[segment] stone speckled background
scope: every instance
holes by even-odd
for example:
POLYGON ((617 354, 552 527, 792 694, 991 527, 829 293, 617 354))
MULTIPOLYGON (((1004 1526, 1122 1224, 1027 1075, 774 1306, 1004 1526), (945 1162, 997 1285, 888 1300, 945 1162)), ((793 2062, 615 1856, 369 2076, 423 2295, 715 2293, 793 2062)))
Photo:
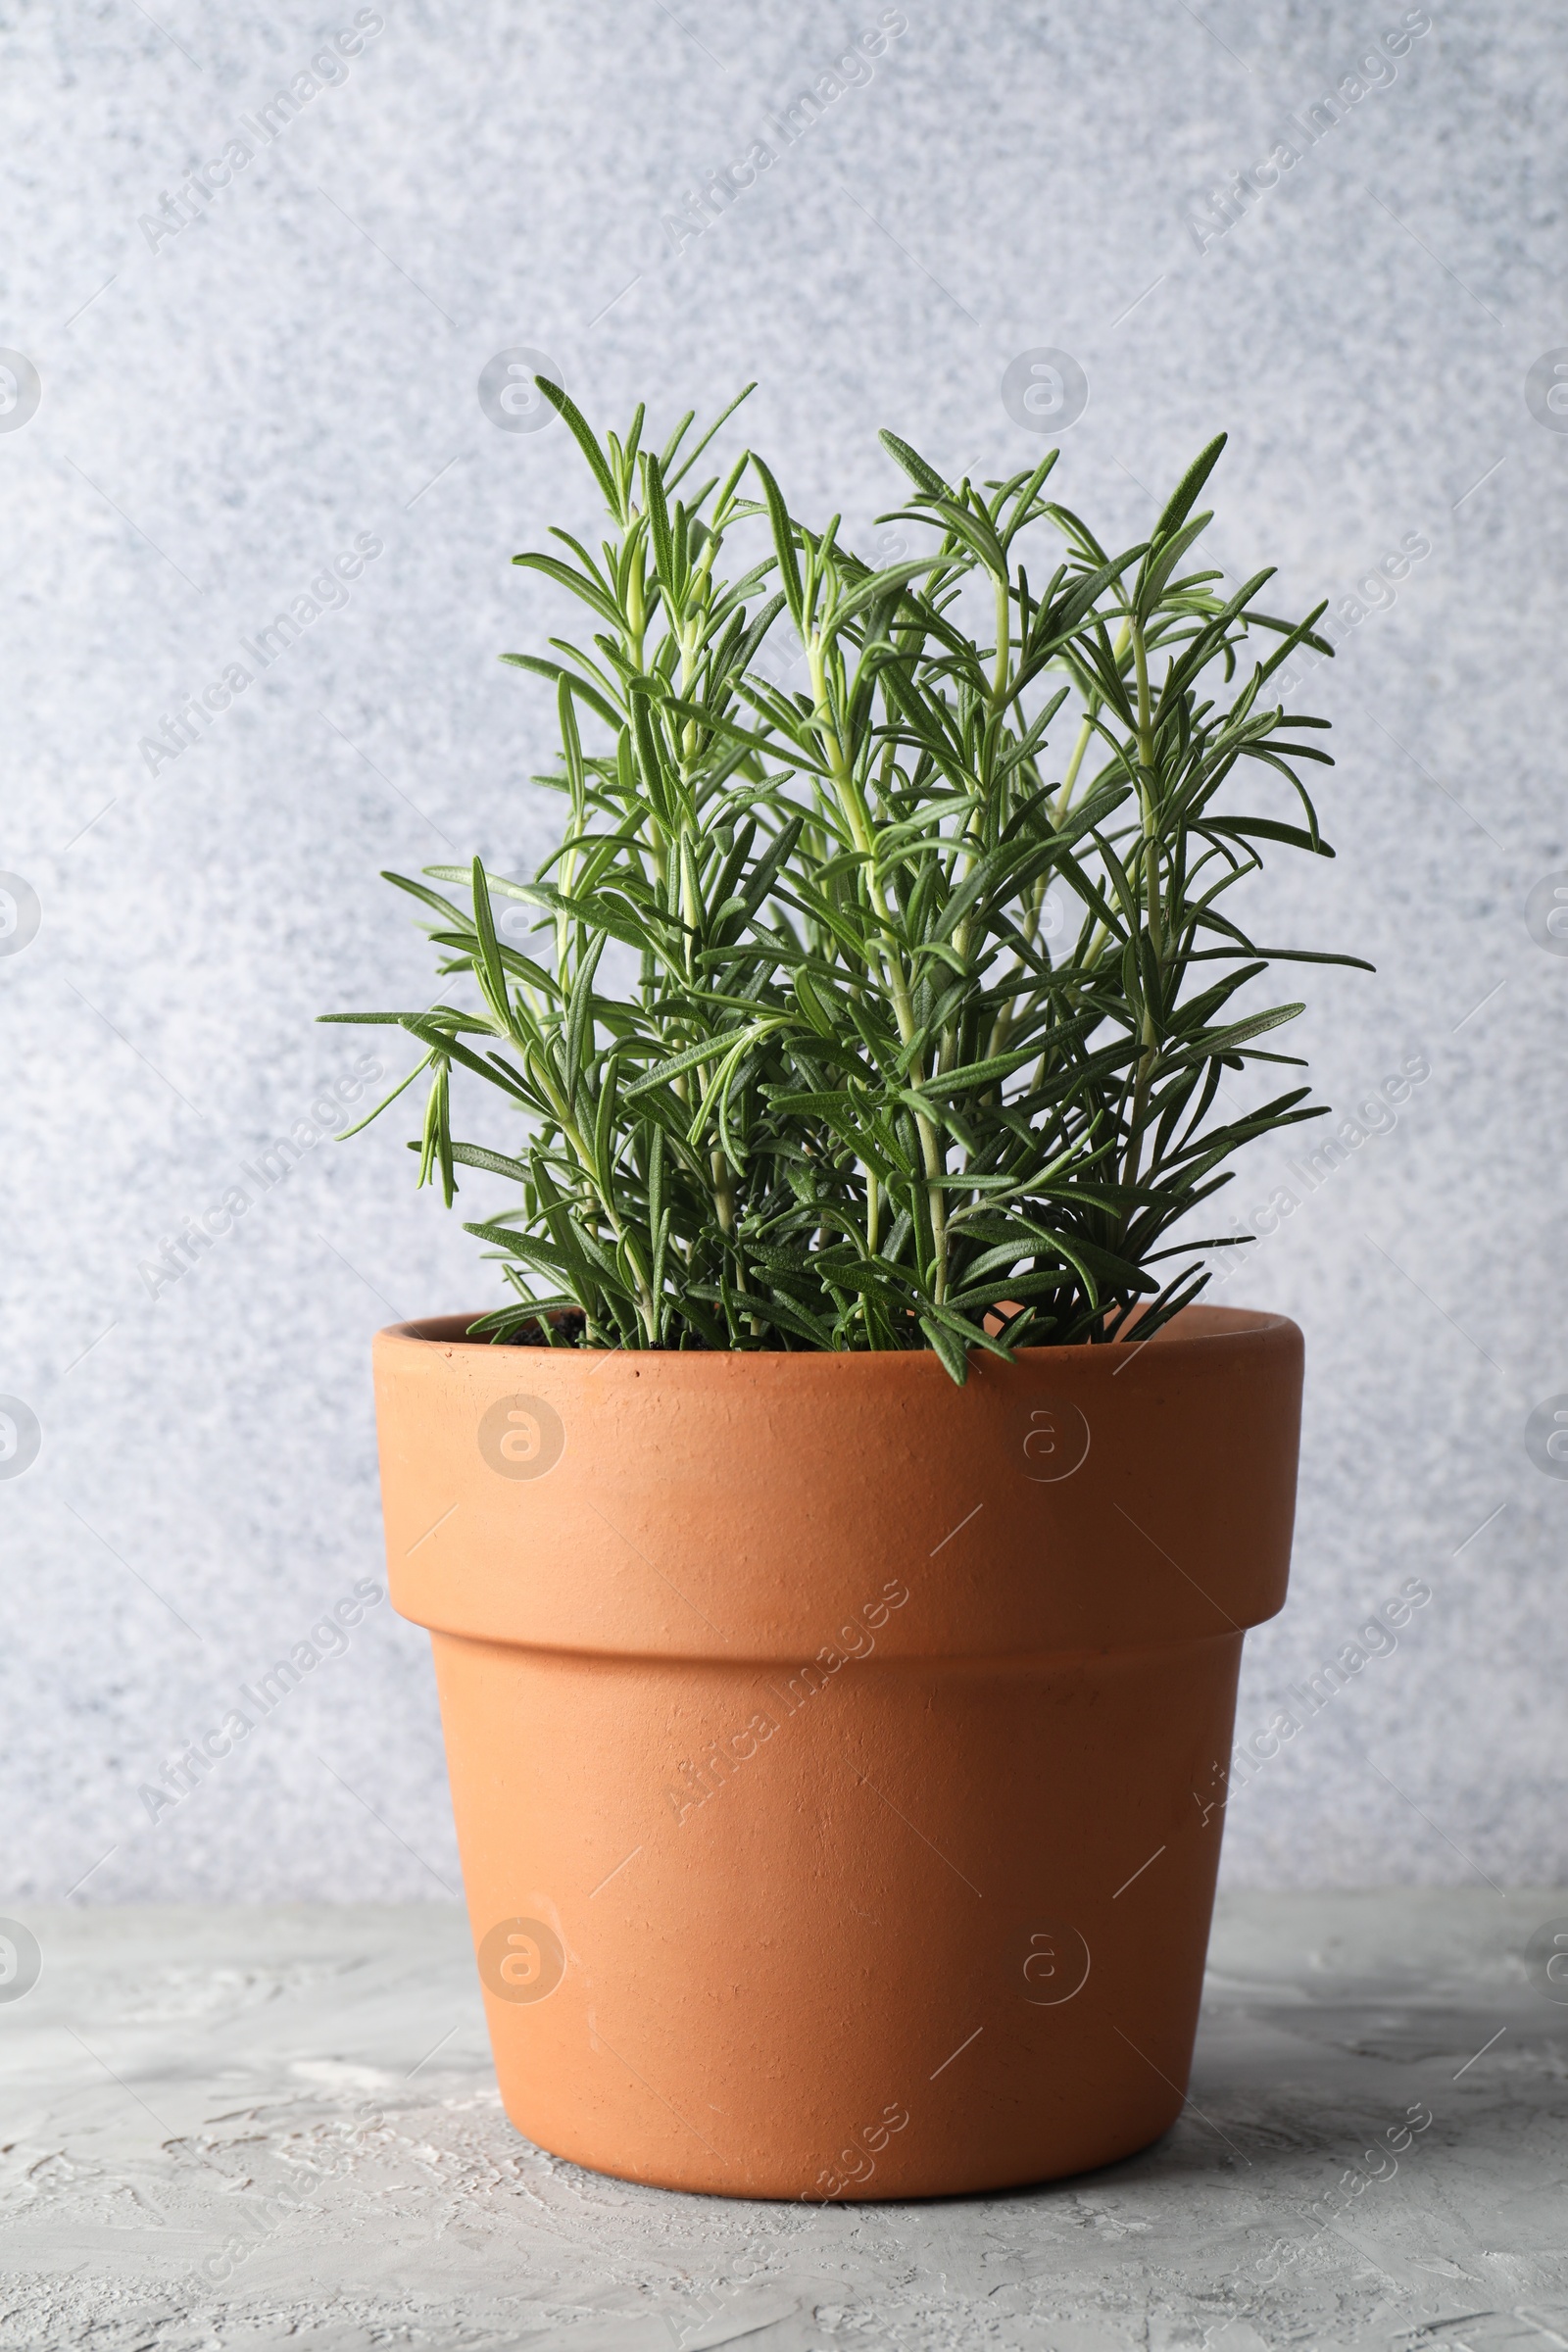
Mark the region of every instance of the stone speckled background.
MULTIPOLYGON (((1225 1868, 1232 1886, 1564 1879, 1565 1486, 1531 1462, 1525 1421, 1568 1384, 1564 1330, 1565 961, 1533 943, 1523 902, 1567 858, 1562 641, 1568 437, 1526 406, 1526 372, 1568 338, 1562 187, 1565 51, 1549 6, 1446 8, 1223 235, 1187 224, 1205 193, 1290 137, 1285 119, 1340 87, 1406 11, 1246 0, 909 6, 888 53, 704 233, 676 245, 661 221, 881 17, 875 2, 386 5, 383 30, 191 223, 151 250, 138 220, 356 16, 178 1, 24 5, 0 23, 0 342, 38 368, 41 408, 0 442, 6 575, 0 862, 38 894, 39 935, 1 962, 6 1118, 0 1389, 38 1415, 40 1458, 1 1487, 4 1883, 11 1898, 420 1896, 457 1882, 424 1642, 384 1605, 187 1801, 149 1824, 135 1791, 354 1583, 380 1570, 367 1339, 389 1316, 486 1301, 491 1275, 454 1219, 415 1193, 397 1120, 346 1147, 322 1141, 177 1283, 150 1298, 137 1267, 352 1064, 363 1035, 312 1026, 319 1008, 419 1000, 429 956, 377 871, 479 853, 505 870, 536 857, 554 808, 526 780, 550 750, 549 696, 494 661, 557 621, 509 556, 593 509, 563 429, 497 431, 474 389, 498 350, 542 349, 596 418, 712 406, 756 376, 748 429, 808 514, 841 503, 858 536, 897 495, 873 428, 890 422, 950 469, 1016 467, 1043 446, 1002 405, 1003 368, 1035 346, 1072 352, 1091 395, 1062 443, 1061 493, 1126 544, 1196 447, 1224 426, 1215 549, 1233 573, 1277 561, 1286 603, 1334 597, 1344 652, 1311 690, 1338 729, 1321 807, 1340 863, 1269 877, 1261 935, 1364 952, 1379 975, 1314 974, 1300 1045, 1341 1116, 1409 1056, 1430 1069, 1397 1117, 1304 1199, 1220 1295, 1289 1310, 1308 1332, 1308 1400, 1294 1600, 1249 1646, 1239 1731, 1253 1731, 1410 1576, 1433 1600, 1231 1807, 1225 1868), (141 741, 362 534, 383 552, 200 739, 150 775, 141 741), (1382 610, 1340 603, 1407 535, 1431 544, 1382 610)), ((1243 1211, 1296 1181, 1269 1146, 1237 1189, 1243 1211)))

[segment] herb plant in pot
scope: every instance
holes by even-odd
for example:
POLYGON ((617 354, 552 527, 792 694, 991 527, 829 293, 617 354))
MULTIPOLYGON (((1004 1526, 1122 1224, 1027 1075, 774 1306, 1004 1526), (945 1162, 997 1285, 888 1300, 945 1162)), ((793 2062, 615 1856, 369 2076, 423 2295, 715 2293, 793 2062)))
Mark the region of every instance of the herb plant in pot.
POLYGON ((882 439, 910 485, 897 520, 917 552, 878 569, 796 515, 755 454, 703 480, 704 440, 597 437, 558 387, 539 381, 580 445, 611 516, 605 544, 517 557, 587 608, 584 640, 510 657, 557 689, 561 841, 527 884, 470 865, 393 880, 424 908, 447 993, 424 1010, 329 1016, 401 1024, 429 1082, 417 1173, 454 1200, 460 1169, 481 1177, 506 1303, 382 1332, 374 1360, 391 1594, 432 1640, 471 1928, 507 2112, 543 2148, 640 2181, 757 2197, 881 2198, 990 2188, 1104 2164, 1157 2137, 1182 2106, 1199 2006, 1243 1634, 1283 1605, 1292 1532, 1302 1348, 1284 1317, 1205 1306, 1207 1202, 1242 1146, 1314 1112, 1299 1084, 1271 1091, 1272 1033, 1301 1007, 1256 996, 1271 960, 1237 925, 1234 894, 1273 849, 1330 856, 1299 776, 1320 721, 1283 713, 1270 682, 1317 620, 1280 621, 1199 560, 1205 449, 1143 544, 1112 554, 1047 491, 1054 459, 1004 482, 951 485, 893 434, 882 439))

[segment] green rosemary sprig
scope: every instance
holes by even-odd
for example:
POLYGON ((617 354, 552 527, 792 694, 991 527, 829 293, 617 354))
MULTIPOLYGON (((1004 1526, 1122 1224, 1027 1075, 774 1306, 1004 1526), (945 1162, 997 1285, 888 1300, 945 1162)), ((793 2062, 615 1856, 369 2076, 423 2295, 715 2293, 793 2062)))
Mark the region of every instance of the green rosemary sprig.
POLYGON ((465 980, 463 1004, 323 1018, 400 1023, 422 1048, 430 1080, 418 1170, 451 1203, 466 1165, 509 1180, 515 1202, 469 1229, 500 1257, 514 1299, 481 1322, 495 1337, 580 1335, 594 1347, 842 1349, 930 1347, 961 1382, 970 1351, 1145 1336, 1201 1291, 1209 1243, 1175 1239, 1175 1228, 1219 1188, 1244 1144, 1321 1111, 1296 1084, 1240 1117, 1215 1116, 1221 1075, 1250 1062, 1299 1064, 1258 1042, 1302 1008, 1256 1003, 1250 987, 1277 961, 1362 962, 1345 955, 1257 948, 1235 920, 1230 895, 1273 847, 1331 857, 1300 775, 1324 720, 1284 712, 1268 686, 1323 612, 1290 623, 1258 609, 1268 570, 1230 593, 1194 553, 1210 515, 1194 511, 1224 441, 1201 453, 1144 544, 1108 555, 1080 518, 1046 496, 1054 456, 1005 481, 950 484, 894 434, 881 437, 910 485, 899 517, 929 534, 924 553, 878 569, 794 515, 768 466, 752 453, 680 494, 723 417, 688 450, 689 415, 661 453, 642 447, 644 414, 601 442, 560 388, 540 378, 599 482, 612 527, 598 554, 557 531, 560 552, 519 555, 587 610, 589 631, 509 659, 556 684, 565 819, 559 846, 528 885, 460 866, 387 878, 422 904, 443 977, 465 980), (506 1115, 503 1150, 453 1136, 452 1069, 484 1080, 506 1115), (538 952, 527 955, 497 932, 493 902, 502 893, 534 910, 538 952), (1259 768, 1282 780, 1297 805, 1290 821, 1238 799, 1259 768), (610 943, 635 956, 636 977, 615 990, 600 976, 610 943), (790 642, 801 683, 777 683, 772 639, 790 642), (1024 533, 1047 549, 1035 587, 1018 552, 1024 533), (759 543, 732 578, 725 550, 745 532, 759 543))

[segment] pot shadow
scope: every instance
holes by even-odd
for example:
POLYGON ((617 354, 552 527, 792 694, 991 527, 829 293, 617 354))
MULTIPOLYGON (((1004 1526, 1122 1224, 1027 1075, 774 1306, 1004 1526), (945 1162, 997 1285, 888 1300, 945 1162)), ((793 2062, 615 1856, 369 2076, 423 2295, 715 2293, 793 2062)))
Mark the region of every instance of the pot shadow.
POLYGON ((1543 2015, 1544 2004, 1507 2001, 1494 2008, 1427 2006, 1366 1997, 1327 2003, 1235 2005, 1204 2018, 1188 2097, 1170 2127, 1143 2148, 1089 2170, 1023 2182, 927 2197, 839 2202, 963 2206, 1068 2201, 1085 2187, 1160 2185, 1181 2188, 1219 2177, 1276 2193, 1291 2190, 1290 2214, 1328 2195, 1348 2169, 1396 2149, 1401 2133, 1412 2150, 1437 2122, 1436 2147, 1446 2147, 1462 2098, 1468 2134, 1480 2109, 1518 2119, 1521 2106, 1544 2118, 1568 2118, 1568 2004, 1543 2015), (1490 2075, 1470 2072, 1495 2049, 1497 2059, 1490 2075))

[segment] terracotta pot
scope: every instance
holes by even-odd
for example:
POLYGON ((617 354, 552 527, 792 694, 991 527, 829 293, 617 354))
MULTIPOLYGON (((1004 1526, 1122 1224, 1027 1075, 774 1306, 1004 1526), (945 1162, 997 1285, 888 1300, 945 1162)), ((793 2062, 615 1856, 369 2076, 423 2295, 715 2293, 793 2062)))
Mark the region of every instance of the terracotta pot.
POLYGON ((649 2183, 755 2197, 888 2198, 1001 2187, 1105 2164, 1156 2138, 1183 2105, 1209 1927, 1243 1632, 1283 1605, 1292 1529, 1303 1346, 1285 1318, 1200 1306, 1144 1347, 1072 1348, 978 1361, 960 1392, 931 1354, 596 1354, 465 1343, 466 1317, 397 1327, 374 1343, 390 1590, 398 1610, 431 1631, 471 1929, 506 2111, 530 2140, 577 2163, 649 2183))

